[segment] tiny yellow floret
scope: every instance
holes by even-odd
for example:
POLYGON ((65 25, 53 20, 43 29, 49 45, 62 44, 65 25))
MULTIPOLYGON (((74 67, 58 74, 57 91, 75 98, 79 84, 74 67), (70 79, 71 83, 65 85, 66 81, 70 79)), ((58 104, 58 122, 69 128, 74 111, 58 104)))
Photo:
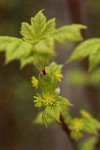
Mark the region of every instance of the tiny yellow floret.
POLYGON ((32 78, 32 82, 33 88, 34 86, 37 90, 38 86, 38 81, 34 75, 32 78))
POLYGON ((63 76, 60 72, 56 72, 55 75, 55 76, 57 80, 57 81, 61 82, 61 80, 63 77, 63 76))

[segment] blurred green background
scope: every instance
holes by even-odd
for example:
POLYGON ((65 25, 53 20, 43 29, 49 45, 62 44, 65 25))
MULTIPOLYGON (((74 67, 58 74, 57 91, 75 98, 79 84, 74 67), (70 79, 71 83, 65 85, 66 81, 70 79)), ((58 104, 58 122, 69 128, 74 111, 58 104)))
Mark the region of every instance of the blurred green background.
MULTIPOLYGON (((34 125, 32 122, 36 116, 38 112, 33 103, 33 96, 35 92, 31 84, 31 76, 38 73, 33 65, 27 65, 24 69, 20 70, 20 65, 18 61, 14 61, 7 65, 4 65, 4 53, 0 53, 0 150, 60 150, 64 150, 66 149, 71 150, 72 148, 66 136, 56 123, 52 124, 48 129, 44 126, 38 125, 34 125)), ((79 23, 84 24, 88 26, 88 30, 83 33, 84 38, 86 39, 90 37, 100 37, 100 0, 0 0, 0 35, 4 35, 15 36, 20 37, 20 32, 21 22, 29 22, 30 18, 36 14, 40 9, 45 9, 45 12, 44 12, 48 19, 56 17, 57 26, 74 23, 79 23)), ((85 60, 81 62, 76 62, 68 64, 64 67, 63 72, 65 76, 62 83, 60 84, 61 90, 61 94, 70 100, 75 106, 71 109, 71 113, 75 116, 79 115, 79 110, 84 108, 89 111, 92 115, 98 119, 100 119, 100 70, 97 75, 91 78, 91 83, 89 80, 92 73, 87 73, 88 69, 88 62, 89 61, 85 60), (70 71, 76 69, 78 70, 75 72, 70 71)), ((77 44, 72 43, 71 45, 66 45, 60 46, 56 45, 58 56, 53 59, 59 63, 64 63, 68 58, 71 52, 77 44)))

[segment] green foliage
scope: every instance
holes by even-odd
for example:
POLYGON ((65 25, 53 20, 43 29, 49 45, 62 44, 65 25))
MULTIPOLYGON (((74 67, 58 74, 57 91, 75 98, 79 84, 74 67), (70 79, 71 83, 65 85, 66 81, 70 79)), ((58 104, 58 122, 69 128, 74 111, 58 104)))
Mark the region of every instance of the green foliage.
MULTIPOLYGON (((68 106, 72 106, 72 104, 65 98, 59 95, 60 93, 60 89, 57 84, 62 81, 61 80, 63 76, 61 72, 63 65, 58 65, 54 62, 47 66, 47 65, 52 57, 55 56, 55 51, 54 47, 56 42, 60 43, 73 42, 77 42, 83 40, 82 36, 80 32, 81 29, 86 29, 86 26, 76 24, 64 26, 56 29, 56 25, 55 18, 51 19, 52 20, 47 21, 46 17, 43 13, 43 9, 35 15, 36 16, 31 18, 31 24, 24 22, 22 23, 21 30, 22 39, 13 37, 4 36, 0 36, 0 52, 5 51, 6 64, 16 59, 20 60, 22 67, 28 64, 33 63, 39 71, 39 74, 37 78, 34 75, 32 78, 32 84, 38 91, 34 97, 34 101, 35 107, 39 108, 43 112, 40 112, 34 122, 37 123, 44 123, 47 127, 47 124, 51 123, 56 120, 60 123, 60 115, 62 114, 66 119, 69 129, 71 132, 71 136, 74 140, 83 137, 84 133, 92 134, 98 137, 98 130, 100 130, 100 122, 93 118, 90 114, 85 111, 81 111, 81 117, 73 119, 68 110, 68 106)), ((85 57, 89 57, 90 70, 94 69, 98 65, 100 64, 100 41, 100 38, 91 39, 84 42, 77 47, 68 61, 72 61, 77 59, 80 60, 84 59, 85 57)), ((83 150, 87 150, 88 147, 94 145, 95 140, 91 139, 83 145, 83 150)), ((87 76, 84 72, 81 76, 81 80, 77 80, 82 84, 87 81, 87 76)), ((95 76, 92 72, 90 79, 96 82, 100 81, 100 77, 97 73, 95 80, 95 76)), ((81 73, 78 74, 78 78, 81 73)), ((88 150, 92 150, 92 146, 91 148, 88 150)))
POLYGON ((67 78, 65 78, 67 82, 67 83, 71 83, 71 84, 83 86, 87 85, 91 85, 96 86, 100 85, 100 69, 96 69, 95 71, 91 72, 86 72, 80 69, 74 69, 76 70, 71 70, 67 72, 65 76, 67 78))
POLYGON ((55 27, 56 23, 55 25, 55 19, 51 19, 50 21, 46 21, 46 18, 42 12, 43 11, 39 11, 35 16, 34 18, 31 18, 31 25, 27 23, 23 22, 25 23, 22 23, 21 31, 21 35, 22 35, 24 40, 32 44, 33 44, 40 41, 49 38, 47 37, 51 38, 50 37, 54 32, 56 30, 55 27))
POLYGON ((4 36, 0 36, 0 51, 5 51, 6 59, 6 63, 7 63, 13 60, 18 59, 22 59, 22 57, 25 57, 23 56, 27 57, 31 51, 32 50, 32 46, 29 44, 25 42, 18 38, 9 37, 5 36, 4 38, 4 36), (28 52, 27 50, 28 48, 28 52))
POLYGON ((64 26, 60 28, 55 31, 54 35, 53 35, 55 40, 60 43, 63 43, 67 41, 75 41, 76 42, 80 40, 81 41, 83 39, 81 34, 80 33, 81 28, 82 29, 86 29, 86 26, 74 24, 72 25, 70 25, 64 26))
POLYGON ((69 127, 71 130, 71 137, 74 139, 79 139, 83 137, 84 135, 84 133, 86 133, 98 136, 98 132, 100 129, 100 122, 93 118, 87 111, 83 110, 81 110, 81 117, 77 118, 75 118, 69 121, 69 127))
MULTIPOLYGON (((33 123, 38 124, 39 124, 43 125, 44 123, 42 118, 43 112, 42 112, 38 113, 38 114, 34 121, 33 122, 33 123)), ((46 123, 49 124, 53 123, 54 121, 54 119, 48 118, 50 119, 46 120, 46 123)))
POLYGON ((20 60, 21 64, 21 67, 23 67, 28 64, 33 63, 39 71, 42 71, 43 69, 46 65, 50 61, 51 57, 55 55, 54 47, 54 43, 57 41, 59 43, 65 42, 68 41, 78 41, 82 40, 82 37, 80 31, 81 29, 85 29, 86 27, 82 25, 70 25, 62 27, 58 29, 56 29, 56 25, 55 18, 48 21, 47 22, 46 17, 43 13, 43 10, 41 10, 35 15, 36 16, 31 18, 31 24, 29 24, 25 22, 22 23, 21 30, 22 39, 18 38, 9 37, 5 36, 1 36, 0 39, 0 51, 4 51, 6 55, 6 63, 11 62, 11 61, 16 59, 20 60))
POLYGON ((84 125, 82 119, 78 118, 74 118, 76 119, 72 119, 69 124, 70 125, 71 133, 71 137, 74 139, 81 139, 79 138, 83 137, 82 130, 83 132, 84 125))
POLYGON ((80 148, 78 149, 83 150, 95 150, 95 145, 97 141, 97 137, 91 137, 87 139, 80 144, 80 148))
POLYGON ((100 64, 100 38, 92 38, 94 39, 89 39, 79 45, 74 51, 71 55, 70 59, 69 57, 69 62, 76 60, 81 60, 87 57, 89 57, 89 69, 90 71, 96 67, 96 66, 100 64))
POLYGON ((84 128, 83 131, 90 134, 98 135, 98 131, 100 130, 100 122, 95 119, 87 112, 83 110, 81 111, 82 119, 84 124, 84 128))
POLYGON ((33 86, 37 88, 37 87, 41 90, 39 94, 38 92, 37 94, 34 98, 35 107, 42 108, 45 110, 42 113, 42 119, 45 124, 46 126, 49 120, 56 120, 60 122, 60 114, 64 112, 62 111, 65 111, 66 106, 70 106, 71 104, 67 99, 61 96, 59 96, 60 89, 57 86, 58 82, 60 82, 62 77, 61 71, 62 67, 62 65, 57 65, 56 63, 52 62, 49 66, 45 67, 45 74, 40 74, 37 80, 33 75, 32 80, 33 86))

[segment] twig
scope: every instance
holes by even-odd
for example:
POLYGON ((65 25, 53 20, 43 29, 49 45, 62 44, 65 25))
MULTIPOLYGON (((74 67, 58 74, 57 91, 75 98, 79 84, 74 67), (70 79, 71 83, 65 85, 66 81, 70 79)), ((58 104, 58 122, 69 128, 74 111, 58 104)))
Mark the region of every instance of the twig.
MULTIPOLYGON (((70 129, 69 129, 67 124, 66 124, 62 115, 60 115, 61 126, 62 130, 66 133, 70 141, 71 145, 73 148, 73 150, 78 150, 78 148, 75 141, 72 139, 70 135, 71 133, 70 129)), ((42 72, 45 77, 46 73, 45 67, 42 72)))
POLYGON ((73 149, 74 150, 78 150, 78 147, 75 141, 75 140, 72 139, 70 135, 71 135, 71 131, 68 126, 65 122, 63 117, 64 116, 60 115, 61 126, 63 131, 67 134, 68 137, 71 145, 73 149))

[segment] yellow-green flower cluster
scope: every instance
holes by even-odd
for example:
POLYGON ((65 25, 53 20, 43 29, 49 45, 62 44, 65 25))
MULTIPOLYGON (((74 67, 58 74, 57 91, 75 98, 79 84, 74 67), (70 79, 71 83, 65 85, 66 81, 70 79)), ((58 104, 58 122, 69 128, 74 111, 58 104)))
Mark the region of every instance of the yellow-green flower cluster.
POLYGON ((61 72, 56 72, 55 75, 57 81, 61 82, 62 77, 63 79, 63 74, 62 76, 61 72))
POLYGON ((37 94, 37 96, 34 96, 34 99, 35 107, 39 107, 44 106, 51 105, 56 101, 56 97, 52 94, 51 94, 48 92, 44 94, 43 93, 40 95, 41 94, 37 94))
POLYGON ((82 131, 84 127, 84 125, 81 119, 75 118, 77 119, 72 120, 70 124, 71 133, 71 137, 74 139, 78 139, 82 137, 83 136, 82 131))
POLYGON ((33 88, 34 86, 37 90, 38 86, 38 80, 34 75, 32 78, 32 82, 33 88))

